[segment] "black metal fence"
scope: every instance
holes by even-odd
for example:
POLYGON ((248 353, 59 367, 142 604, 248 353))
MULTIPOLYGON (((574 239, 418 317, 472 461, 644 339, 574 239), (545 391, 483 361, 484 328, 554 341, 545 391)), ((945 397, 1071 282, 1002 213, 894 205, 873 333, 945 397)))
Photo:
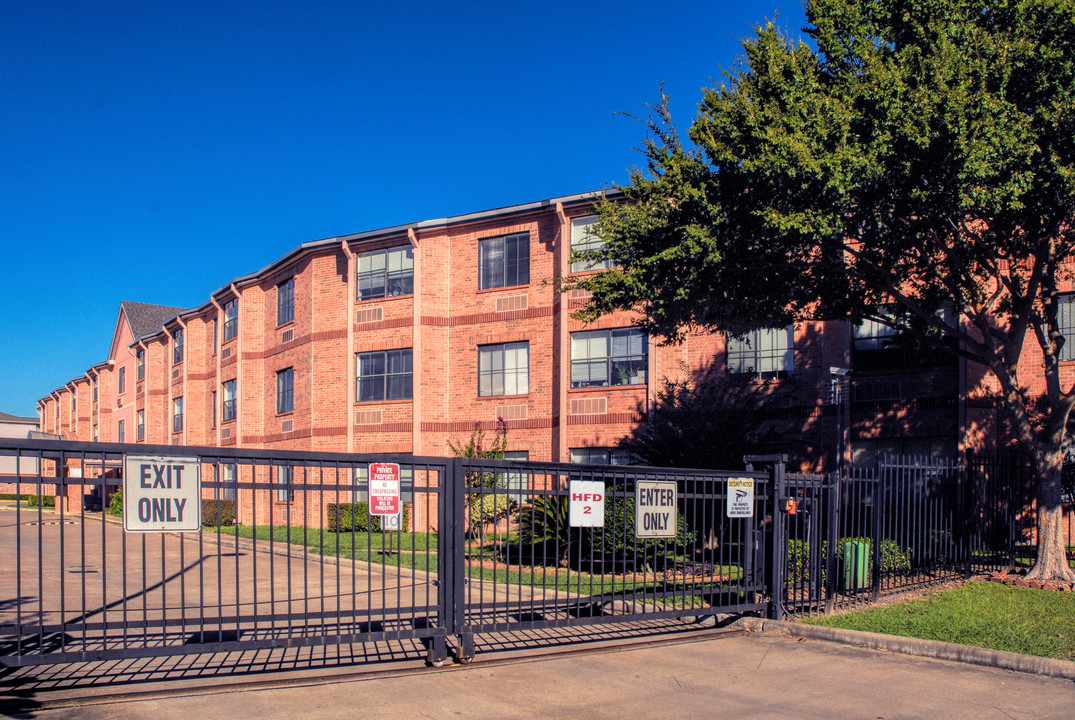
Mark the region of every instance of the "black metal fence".
MULTIPOLYGON (((0 477, 0 486, 16 499, 0 518, 0 545, 5 556, 0 571, 0 666, 385 641, 413 641, 426 648, 432 663, 446 659, 448 600, 435 580, 448 550, 427 533, 411 535, 406 545, 350 510, 368 493, 367 458, 350 455, 48 441, 2 441, 1 454, 16 461, 18 472, 0 477), (129 533, 106 509, 118 503, 119 470, 125 454, 194 457, 200 465, 202 518, 197 532, 129 533), (334 524, 324 522, 334 509, 334 524)), ((432 529, 448 523, 440 498, 448 468, 445 459, 377 458, 401 463, 410 518, 432 529)))
POLYGON ((0 525, 0 664, 13 666, 93 660, 389 641, 415 642, 434 665, 446 660, 450 638, 458 638, 456 653, 464 661, 474 654, 475 635, 612 623, 664 621, 767 609, 769 525, 773 512, 770 473, 730 473, 641 468, 210 448, 14 440, 0 442, 0 456, 12 460, 15 472, 0 476, 0 492, 10 494, 0 525), (119 510, 121 473, 127 455, 189 458, 200 469, 200 521, 191 532, 130 532, 109 510, 119 510), (399 530, 370 513, 370 462, 399 464, 399 530), (655 498, 662 487, 676 491, 640 540, 636 521, 638 494, 648 487, 655 498), (753 491, 746 517, 728 517, 728 476, 746 480, 753 491), (571 520, 572 493, 590 492, 586 527, 571 520))
POLYGON ((778 488, 778 542, 787 546, 783 569, 783 604, 776 613, 824 612, 858 603, 874 602, 883 594, 927 586, 1031 561, 1034 551, 1028 490, 1032 476, 1029 467, 1013 459, 972 459, 964 463, 929 458, 887 457, 874 469, 858 469, 844 475, 789 474, 783 487, 778 488))
POLYGON ((536 630, 608 624, 657 623, 729 613, 804 614, 876 600, 881 594, 940 582, 1030 560, 1033 537, 1026 492, 1031 474, 1017 463, 975 460, 961 464, 889 457, 875 471, 826 476, 785 472, 784 456, 755 456, 744 472, 414 457, 0 439, 0 548, 0 665, 14 666, 105 659, 384 642, 408 643, 435 665, 444 662, 452 645, 461 661, 474 656, 477 635, 521 635, 536 630), (128 532, 112 512, 120 508, 121 471, 126 454, 189 458, 200 472, 200 519, 192 532, 128 532), (387 517, 371 512, 370 462, 397 463, 399 515, 387 517))

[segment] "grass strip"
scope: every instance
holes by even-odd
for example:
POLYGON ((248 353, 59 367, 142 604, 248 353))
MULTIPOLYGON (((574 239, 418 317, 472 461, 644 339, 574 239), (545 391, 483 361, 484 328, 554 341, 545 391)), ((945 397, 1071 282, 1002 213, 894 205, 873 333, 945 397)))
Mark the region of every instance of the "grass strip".
POLYGON ((817 625, 948 642, 1065 660, 1075 661, 1075 593, 1047 591, 1008 586, 998 583, 971 581, 958 588, 936 592, 926 597, 883 607, 876 607, 834 616, 807 618, 803 622, 817 625))

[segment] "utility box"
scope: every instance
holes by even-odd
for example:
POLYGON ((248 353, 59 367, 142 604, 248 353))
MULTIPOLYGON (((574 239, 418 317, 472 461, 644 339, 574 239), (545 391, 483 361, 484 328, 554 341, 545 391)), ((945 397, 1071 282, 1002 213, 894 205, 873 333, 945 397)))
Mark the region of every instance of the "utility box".
POLYGON ((869 582, 869 570, 870 544, 868 540, 848 539, 844 541, 843 554, 843 585, 845 590, 858 590, 867 587, 869 582))

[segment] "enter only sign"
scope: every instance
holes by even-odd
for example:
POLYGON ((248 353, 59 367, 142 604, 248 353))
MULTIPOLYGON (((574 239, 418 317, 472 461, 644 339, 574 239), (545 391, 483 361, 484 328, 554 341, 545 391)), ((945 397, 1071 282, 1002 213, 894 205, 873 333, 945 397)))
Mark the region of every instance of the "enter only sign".
POLYGON ((673 481, 637 481, 636 486, 636 521, 635 534, 637 538, 675 538, 677 529, 677 484, 673 481))

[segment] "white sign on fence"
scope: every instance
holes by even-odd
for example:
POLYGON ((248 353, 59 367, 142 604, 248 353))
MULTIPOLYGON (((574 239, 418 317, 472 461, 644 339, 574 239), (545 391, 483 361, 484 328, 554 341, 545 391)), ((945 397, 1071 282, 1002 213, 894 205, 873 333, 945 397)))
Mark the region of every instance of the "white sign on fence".
POLYGON ((605 487, 603 481, 591 481, 571 480, 569 486, 569 527, 602 527, 604 522, 605 487))
POLYGON ((636 521, 635 534, 637 538, 674 538, 677 533, 677 484, 673 481, 637 481, 635 503, 636 521))
POLYGON ((198 531, 201 527, 201 502, 200 463, 197 458, 154 456, 125 456, 123 478, 123 509, 124 527, 127 532, 198 531))
POLYGON ((726 516, 730 518, 737 517, 754 517, 754 478, 727 478, 727 493, 726 516))

